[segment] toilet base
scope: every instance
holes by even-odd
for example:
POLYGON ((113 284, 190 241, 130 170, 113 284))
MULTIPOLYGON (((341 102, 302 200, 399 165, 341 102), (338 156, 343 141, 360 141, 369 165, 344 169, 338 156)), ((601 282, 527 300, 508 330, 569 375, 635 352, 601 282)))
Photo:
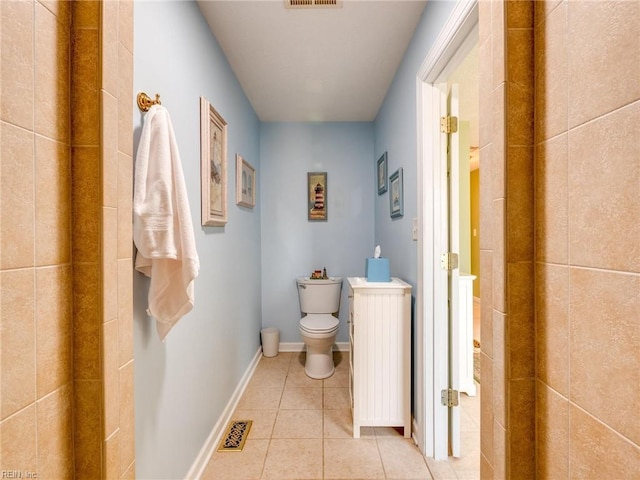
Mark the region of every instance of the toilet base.
POLYGON ((303 340, 306 346, 305 374, 309 377, 315 379, 323 379, 332 376, 335 370, 333 358, 333 346, 337 332, 330 335, 322 337, 318 336, 310 336, 301 332, 303 340))
POLYGON ((330 377, 334 374, 335 370, 331 346, 329 352, 319 353, 315 353, 311 352, 307 349, 305 365, 305 374, 309 377, 315 379, 322 379, 330 377))

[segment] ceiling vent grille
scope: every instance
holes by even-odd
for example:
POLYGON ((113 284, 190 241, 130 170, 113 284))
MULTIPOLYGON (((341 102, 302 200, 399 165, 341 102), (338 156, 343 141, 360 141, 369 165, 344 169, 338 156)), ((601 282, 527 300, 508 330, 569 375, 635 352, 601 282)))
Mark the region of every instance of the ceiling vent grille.
POLYGON ((290 9, 303 8, 340 8, 342 5, 342 0, 285 0, 285 7, 290 9))

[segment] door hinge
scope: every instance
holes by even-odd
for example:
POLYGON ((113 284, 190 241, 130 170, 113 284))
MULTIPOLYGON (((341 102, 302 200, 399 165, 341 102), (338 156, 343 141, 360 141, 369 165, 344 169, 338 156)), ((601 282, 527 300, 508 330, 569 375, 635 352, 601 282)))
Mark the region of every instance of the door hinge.
POLYGON ((441 255, 441 268, 448 271, 454 270, 458 268, 458 253, 448 252, 441 255))
POLYGON ((449 407, 454 407, 459 405, 459 391, 449 388, 441 391, 441 405, 449 407))
POLYGON ((451 134, 452 133, 456 133, 458 130, 458 117, 448 115, 444 117, 441 117, 441 121, 440 125, 441 129, 441 133, 451 134))

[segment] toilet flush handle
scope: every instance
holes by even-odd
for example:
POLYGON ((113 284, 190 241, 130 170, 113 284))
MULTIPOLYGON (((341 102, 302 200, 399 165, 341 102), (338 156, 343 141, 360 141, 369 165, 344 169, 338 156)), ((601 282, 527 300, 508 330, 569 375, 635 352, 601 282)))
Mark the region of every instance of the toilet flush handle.
POLYGON ((306 289, 306 285, 304 284, 299 284, 298 286, 299 288, 306 289))

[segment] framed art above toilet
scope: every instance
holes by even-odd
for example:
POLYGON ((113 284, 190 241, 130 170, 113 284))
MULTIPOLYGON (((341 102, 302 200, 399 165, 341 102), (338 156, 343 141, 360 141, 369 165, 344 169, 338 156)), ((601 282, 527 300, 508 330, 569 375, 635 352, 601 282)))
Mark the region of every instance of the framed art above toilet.
POLYGON ((327 221, 327 172, 308 172, 307 177, 307 200, 308 204, 307 208, 309 221, 327 221))

